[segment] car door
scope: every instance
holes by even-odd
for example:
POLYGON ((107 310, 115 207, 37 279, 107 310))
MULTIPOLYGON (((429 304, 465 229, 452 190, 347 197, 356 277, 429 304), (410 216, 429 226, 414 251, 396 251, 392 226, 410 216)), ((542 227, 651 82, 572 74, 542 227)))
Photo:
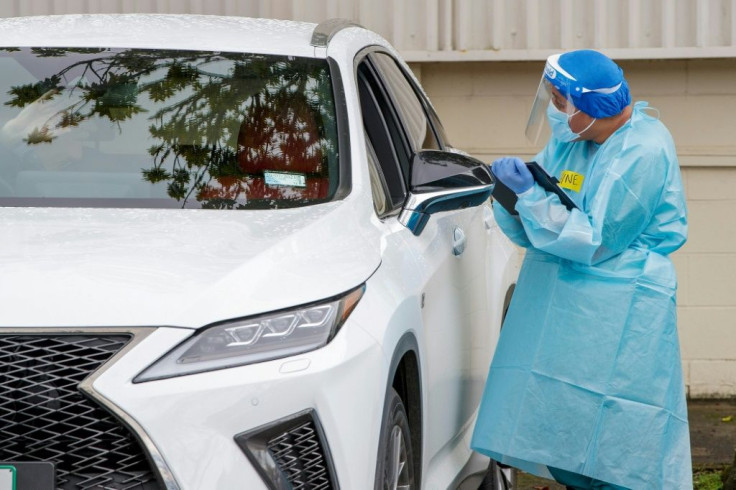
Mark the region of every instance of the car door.
MULTIPOLYGON (((422 314, 424 347, 423 358, 425 378, 421 381, 426 395, 424 449, 428 462, 448 455, 458 441, 455 436, 466 427, 478 404, 480 392, 473 384, 473 363, 478 364, 480 330, 488 328, 488 311, 485 299, 485 257, 487 235, 483 218, 483 205, 462 210, 444 212, 432 216, 423 232, 417 237, 404 227, 391 228, 413 253, 421 276, 423 304, 422 314)), ((393 207, 405 198, 409 180, 410 161, 414 152, 424 149, 445 149, 430 118, 436 118, 428 104, 393 58, 384 52, 372 52, 358 68, 359 80, 364 118, 369 117, 370 106, 375 105, 374 112, 380 112, 387 123, 384 132, 366 123, 366 132, 383 176, 393 207)), ((383 221, 387 227, 392 227, 396 220, 389 217, 383 221)))

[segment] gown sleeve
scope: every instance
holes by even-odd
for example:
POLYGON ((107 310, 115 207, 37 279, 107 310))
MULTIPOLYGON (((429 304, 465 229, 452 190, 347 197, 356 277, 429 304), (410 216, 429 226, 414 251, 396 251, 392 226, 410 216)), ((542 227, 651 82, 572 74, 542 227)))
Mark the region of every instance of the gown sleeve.
POLYGON ((496 222, 504 233, 512 242, 521 247, 526 248, 530 247, 531 243, 527 237, 524 227, 518 217, 511 215, 503 206, 494 201, 493 206, 494 215, 496 222))
MULTIPOLYGON (((511 215, 503 206, 498 203, 494 202, 493 206, 494 216, 497 223, 506 236, 514 243, 519 246, 525 248, 533 246, 528 237, 519 216, 511 215)), ((546 145, 544 149, 535 156, 533 160, 544 166, 545 159, 548 158, 548 154, 553 143, 549 145, 546 145)))
POLYGON ((670 163, 665 152, 639 145, 620 152, 596 181, 592 181, 582 209, 568 210, 555 194, 549 194, 537 185, 519 197, 516 207, 526 235, 533 247, 569 260, 590 265, 606 260, 624 251, 644 230, 652 217, 664 188, 670 163))

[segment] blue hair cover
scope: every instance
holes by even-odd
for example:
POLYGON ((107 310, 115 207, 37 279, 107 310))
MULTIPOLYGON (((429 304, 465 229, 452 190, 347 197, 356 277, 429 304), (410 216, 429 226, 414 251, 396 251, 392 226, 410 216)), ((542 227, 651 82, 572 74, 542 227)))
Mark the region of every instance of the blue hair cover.
MULTIPOLYGON (((593 117, 598 118, 610 117, 618 114, 626 108, 631 102, 631 98, 628 85, 624 77, 623 70, 611 59, 599 52, 592 50, 578 50, 562 54, 558 59, 559 66, 576 80, 569 80, 569 93, 563 94, 570 97, 576 108, 593 117), (610 93, 607 91, 619 85, 618 89, 610 93)), ((555 81, 547 77, 557 88, 561 88, 555 81)))

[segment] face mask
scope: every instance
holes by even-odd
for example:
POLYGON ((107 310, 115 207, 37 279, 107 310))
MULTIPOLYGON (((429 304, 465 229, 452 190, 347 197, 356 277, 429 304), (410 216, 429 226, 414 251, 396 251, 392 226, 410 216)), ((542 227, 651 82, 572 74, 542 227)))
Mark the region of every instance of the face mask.
POLYGON ((547 115, 553 135, 559 140, 563 142, 571 142, 580 138, 581 135, 589 129, 597 119, 593 119, 587 127, 578 133, 572 131, 569 125, 569 120, 580 111, 579 110, 570 115, 560 111, 551 103, 550 103, 547 109, 547 115))

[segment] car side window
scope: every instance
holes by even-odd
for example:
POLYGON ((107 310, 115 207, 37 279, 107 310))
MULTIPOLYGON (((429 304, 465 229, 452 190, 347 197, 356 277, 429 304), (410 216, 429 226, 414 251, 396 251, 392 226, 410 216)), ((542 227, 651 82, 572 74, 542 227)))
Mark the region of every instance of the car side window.
POLYGON ((374 210, 379 217, 383 217, 391 211, 391 206, 388 188, 380 168, 375 151, 367 134, 366 135, 366 150, 368 163, 369 175, 374 206, 374 210))
POLYGON ((371 53, 370 57, 377 67, 383 77, 383 81, 387 84, 406 127, 407 132, 414 150, 427 149, 441 149, 429 120, 424 104, 420 99, 413 86, 395 60, 384 52, 371 53))
POLYGON ((427 102, 426 108, 430 119, 433 125, 437 137, 443 147, 452 147, 452 144, 450 143, 443 125, 436 112, 432 106, 427 102))
POLYGON ((390 203, 387 210, 394 210, 402 206, 406 198, 406 178, 408 174, 409 158, 402 133, 386 99, 386 95, 376 78, 372 68, 368 63, 364 62, 359 65, 357 73, 359 94, 365 131, 368 137, 369 151, 373 149, 380 170, 386 187, 389 193, 390 203))

